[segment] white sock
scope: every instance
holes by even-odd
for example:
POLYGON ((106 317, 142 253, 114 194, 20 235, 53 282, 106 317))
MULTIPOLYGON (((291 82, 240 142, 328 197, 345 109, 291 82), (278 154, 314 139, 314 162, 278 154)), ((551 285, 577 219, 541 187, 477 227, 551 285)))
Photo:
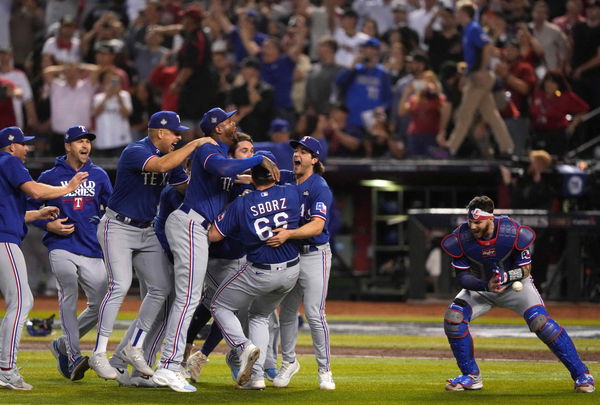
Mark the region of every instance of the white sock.
POLYGON ((105 353, 107 350, 107 346, 109 338, 109 337, 98 335, 97 338, 96 346, 94 350, 94 353, 105 353))
POLYGON ((147 333, 141 329, 137 328, 136 329, 131 338, 130 342, 133 347, 142 347, 143 344, 147 333))

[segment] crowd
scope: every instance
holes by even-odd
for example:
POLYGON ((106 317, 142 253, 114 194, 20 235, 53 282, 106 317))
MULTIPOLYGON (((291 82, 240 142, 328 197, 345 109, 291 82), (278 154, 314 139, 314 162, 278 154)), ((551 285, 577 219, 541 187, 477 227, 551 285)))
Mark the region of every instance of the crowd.
POLYGON ((259 142, 273 142, 270 122, 282 119, 291 139, 310 135, 327 143, 329 156, 410 158, 422 156, 439 157, 457 156, 490 158, 505 155, 526 155, 530 149, 543 149, 558 157, 598 133, 593 120, 585 131, 578 127, 585 113, 600 106, 600 2, 584 0, 554 2, 519 0, 476 0, 472 3, 428 0, 217 1, 151 0, 15 0, 2 16, 0 39, 0 127, 18 125, 41 138, 36 147, 36 155, 55 155, 62 152, 62 135, 72 124, 93 127, 98 136, 95 154, 115 158, 127 143, 142 137, 149 116, 160 109, 177 111, 190 130, 187 140, 203 135, 197 122, 212 105, 228 110, 238 109, 239 128, 259 142))

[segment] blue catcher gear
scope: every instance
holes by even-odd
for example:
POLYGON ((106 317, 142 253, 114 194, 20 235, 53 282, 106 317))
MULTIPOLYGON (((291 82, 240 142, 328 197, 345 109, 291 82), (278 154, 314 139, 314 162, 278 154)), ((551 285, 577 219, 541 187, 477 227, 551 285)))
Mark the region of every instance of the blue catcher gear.
POLYGON ((441 244, 442 249, 449 255, 454 258, 460 258, 464 253, 458 236, 455 232, 445 236, 442 241, 441 244))
POLYGON ((27 321, 26 324, 27 330, 30 336, 47 336, 51 334, 55 315, 54 313, 53 315, 45 319, 41 319, 33 318, 27 321))
POLYGON ((468 324, 472 315, 472 309, 468 303, 461 299, 457 298, 449 307, 444 316, 444 329, 454 355, 457 361, 458 366, 464 375, 480 375, 479 369, 473 355, 473 342, 468 328, 468 324))
POLYGON ((536 305, 525 311, 524 317, 531 331, 535 333, 552 351, 565 366, 569 371, 573 380, 575 380, 580 376, 587 373, 589 374, 589 370, 581 360, 571 339, 564 329, 550 317, 544 306, 540 305, 536 305))
POLYGON ((517 235, 514 246, 517 250, 521 251, 528 248, 536 239, 536 235, 534 230, 527 226, 519 226, 517 229, 517 235))

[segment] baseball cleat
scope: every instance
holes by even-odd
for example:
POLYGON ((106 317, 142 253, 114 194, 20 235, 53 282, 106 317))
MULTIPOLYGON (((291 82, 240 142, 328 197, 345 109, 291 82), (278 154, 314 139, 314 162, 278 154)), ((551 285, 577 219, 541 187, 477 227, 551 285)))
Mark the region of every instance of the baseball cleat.
POLYGON ((75 381, 80 380, 84 377, 85 372, 89 369, 89 356, 79 356, 69 367, 71 381, 75 381))
POLYGON ((264 375, 269 381, 273 382, 274 378, 277 376, 278 372, 279 371, 275 368, 268 368, 264 370, 264 375))
POLYGON ((594 379, 592 375, 588 373, 584 373, 577 378, 574 383, 574 388, 576 392, 581 393, 593 393, 595 390, 595 383, 594 379))
POLYGON ((128 368, 125 368, 113 367, 117 374, 117 378, 116 379, 119 384, 119 386, 130 386, 132 385, 131 378, 127 369, 128 368))
POLYGON ((244 386, 237 385, 236 388, 243 390, 264 390, 266 387, 264 380, 265 379, 260 379, 256 380, 252 380, 248 381, 244 386))
POLYGON ((319 370, 318 375, 320 387, 321 390, 335 390, 336 386, 331 371, 323 370, 319 370))
POLYGON ((300 370, 300 365, 298 359, 293 362, 289 362, 283 361, 280 369, 277 375, 273 380, 273 386, 279 388, 283 388, 288 386, 292 377, 300 370))
POLYGON ((50 350, 53 355, 57 361, 57 369, 62 376, 69 379, 71 375, 69 371, 69 363, 68 356, 60 351, 60 337, 51 341, 50 346, 50 350))
POLYGON ((160 386, 167 386, 173 390, 179 392, 187 393, 188 392, 194 392, 197 390, 193 385, 189 384, 181 374, 164 368, 158 368, 152 377, 153 382, 160 386))
POLYGON ((234 350, 231 350, 227 352, 225 359, 226 363, 229 367, 231 372, 232 378, 234 382, 237 382, 237 376, 239 372, 239 359, 236 354, 234 350))
POLYGON ((32 386, 24 381, 17 368, 13 368, 9 370, 0 370, 0 386, 2 386, 12 390, 32 390, 32 386))
POLYGON ((189 377, 193 382, 197 382, 199 378, 200 373, 204 366, 209 360, 207 356, 202 353, 201 351, 197 351, 188 358, 187 363, 186 369, 189 373, 190 377, 189 377))
POLYGON ((155 383, 152 379, 152 377, 141 375, 143 376, 139 376, 131 377, 130 381, 132 385, 136 387, 147 388, 156 388, 160 387, 159 385, 155 383))
POLYGON ((94 370, 99 377, 105 379, 116 380, 118 376, 116 371, 110 364, 106 356, 105 351, 100 353, 93 353, 89 360, 89 364, 90 368, 94 370))
POLYGON ((240 356, 240 368, 236 381, 239 386, 243 386, 250 380, 252 372, 252 368, 254 364, 257 360, 260 353, 260 349, 256 346, 251 343, 245 347, 240 356))
POLYGON ((126 347, 121 351, 122 358, 130 364, 137 370, 144 375, 151 376, 155 373, 148 365, 145 360, 144 355, 143 349, 140 347, 135 347, 128 343, 126 347))
POLYGON ((470 375, 461 375, 453 379, 447 379, 448 384, 445 387, 446 390, 451 391, 476 390, 483 389, 483 384, 481 375, 470 375))

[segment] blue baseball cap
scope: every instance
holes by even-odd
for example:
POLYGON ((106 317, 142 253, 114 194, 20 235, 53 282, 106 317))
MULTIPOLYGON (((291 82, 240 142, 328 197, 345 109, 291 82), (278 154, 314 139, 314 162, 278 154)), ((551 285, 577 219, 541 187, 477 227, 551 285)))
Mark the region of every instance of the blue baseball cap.
POLYGON ((36 138, 33 136, 25 136, 21 128, 14 126, 10 127, 6 127, 0 131, 0 148, 3 148, 14 143, 26 143, 36 138))
POLYGON ((148 128, 155 129, 168 129, 172 131, 185 131, 190 129, 185 126, 181 125, 181 121, 179 115, 172 111, 160 111, 155 113, 151 116, 148 124, 148 128))
MULTIPOLYGON (((271 179, 273 178, 270 172, 260 164, 255 166, 251 169, 252 171, 252 175, 257 178, 266 179, 271 179)), ((277 165, 277 161, 275 157, 271 151, 262 150, 255 152, 255 156, 263 156, 268 158, 272 161, 277 165)))
POLYGON ((366 47, 371 47, 376 49, 380 49, 381 43, 378 39, 374 37, 370 37, 370 38, 361 44, 361 46, 366 47))
POLYGON ((200 122, 200 127, 206 136, 210 136, 214 130, 217 125, 234 115, 238 111, 236 110, 227 113, 220 108, 213 108, 205 113, 200 122))
POLYGON ((280 119, 279 118, 272 121, 269 128, 269 133, 280 132, 289 132, 289 124, 288 120, 280 119))
POLYGON ((275 156, 271 151, 263 150, 259 150, 254 153, 255 156, 263 156, 268 158, 272 161, 277 165, 278 165, 278 162, 275 156))
POLYGON ((88 131, 88 129, 84 126, 73 126, 68 128, 64 136, 64 142, 69 143, 81 138, 85 137, 92 141, 96 139, 96 135, 88 131))
POLYGON ((290 146, 294 149, 299 146, 303 146, 314 154, 318 158, 320 158, 321 150, 321 144, 318 140, 310 136, 306 136, 299 140, 300 141, 293 140, 289 142, 290 146))

